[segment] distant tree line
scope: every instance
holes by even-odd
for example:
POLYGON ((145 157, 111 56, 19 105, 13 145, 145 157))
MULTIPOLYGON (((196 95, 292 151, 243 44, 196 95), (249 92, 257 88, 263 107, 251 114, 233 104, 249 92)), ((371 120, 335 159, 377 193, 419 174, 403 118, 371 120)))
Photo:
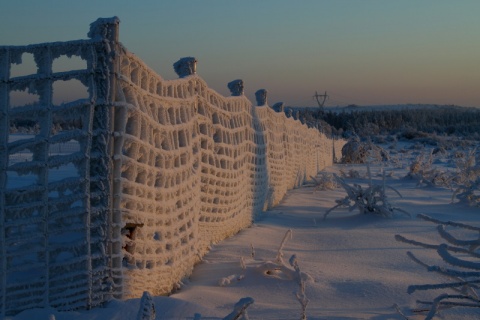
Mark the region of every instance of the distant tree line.
POLYGON ((414 135, 419 132, 428 133, 435 133, 439 135, 453 135, 467 137, 474 139, 480 140, 480 109, 454 106, 440 106, 436 107, 374 110, 360 110, 333 112, 334 111, 323 111, 318 109, 310 110, 306 108, 293 111, 286 111, 293 117, 310 126, 315 127, 329 135, 340 135, 344 137, 348 137, 352 135, 357 135, 362 138, 369 136, 395 134, 402 133, 407 138, 409 138, 409 134, 414 135))
MULTIPOLYGON (((471 138, 480 141, 480 109, 454 106, 431 106, 414 108, 394 109, 362 110, 362 109, 344 111, 325 111, 318 108, 285 108, 285 112, 288 117, 292 117, 311 127, 317 128, 328 136, 341 136, 347 138, 354 135, 364 138, 373 136, 399 134, 408 139, 413 138, 421 133, 443 135, 452 135, 471 138)), ((36 121, 24 119, 12 119, 10 123, 10 132, 34 133, 38 131, 39 127, 36 121)), ((81 126, 78 120, 54 119, 58 131, 81 126)))

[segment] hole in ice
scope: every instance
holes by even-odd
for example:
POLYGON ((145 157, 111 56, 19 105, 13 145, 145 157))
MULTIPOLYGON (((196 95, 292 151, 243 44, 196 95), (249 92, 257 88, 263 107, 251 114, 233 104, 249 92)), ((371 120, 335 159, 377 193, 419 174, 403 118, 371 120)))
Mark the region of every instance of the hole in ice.
POLYGON ((29 186, 36 185, 38 176, 35 174, 24 174, 20 175, 20 174, 14 171, 7 171, 7 178, 6 189, 10 189, 23 188, 29 186))
POLYGON ((68 232, 64 232, 56 234, 51 235, 49 238, 49 243, 52 244, 60 244, 82 242, 85 240, 85 233, 81 232, 77 232, 69 231, 68 232))
POLYGON ((180 130, 178 133, 179 139, 179 147, 183 147, 187 146, 188 143, 186 134, 184 130, 180 130))
POLYGON ((138 122, 136 117, 132 116, 128 118, 126 126, 126 132, 127 134, 136 135, 137 130, 138 126, 138 122))
POLYGON ((50 144, 49 145, 49 154, 50 156, 55 155, 62 155, 71 154, 80 151, 80 145, 78 141, 74 140, 70 140, 70 141, 60 143, 50 144))
POLYGON ((10 267, 6 270, 11 269, 15 268, 13 267, 17 267, 34 264, 36 263, 34 262, 38 262, 37 255, 36 253, 27 253, 25 252, 21 255, 17 255, 8 260, 7 263, 10 267))
POLYGON ((10 74, 10 78, 29 75, 38 73, 37 72, 37 68, 36 64, 34 60, 33 54, 29 53, 23 53, 21 59, 22 59, 22 63, 18 64, 11 64, 10 74))
POLYGON ((66 178, 77 177, 79 177, 79 175, 74 163, 67 163, 69 164, 62 165, 58 167, 48 169, 48 178, 49 182, 59 181, 66 178))
POLYGON ((10 91, 10 96, 9 94, 10 102, 10 106, 14 108, 15 107, 31 105, 38 105, 39 103, 39 95, 35 94, 29 93, 27 89, 23 91, 10 91))
POLYGON ((68 56, 64 55, 63 55, 58 58, 57 58, 53 61, 52 70, 54 72, 61 72, 68 71, 86 69, 87 67, 87 61, 80 58, 82 57, 74 55, 69 58, 68 56))
POLYGON ((79 207, 83 207, 84 206, 82 201, 80 200, 76 200, 78 201, 73 202, 70 207, 73 208, 79 207))
POLYGON ((121 234, 125 236, 130 241, 125 241, 125 246, 124 244, 123 249, 127 251, 129 254, 133 255, 135 252, 136 243, 135 241, 140 228, 145 224, 130 223, 126 223, 125 227, 121 229, 121 234))
POLYGON ((35 136, 32 134, 26 134, 19 132, 15 133, 11 133, 8 137, 8 143, 14 142, 20 140, 33 138, 35 136))
POLYGON ((13 165, 17 163, 32 161, 33 159, 33 154, 28 150, 22 150, 22 151, 12 154, 9 155, 8 163, 9 165, 13 165))
POLYGON ((84 126, 84 122, 82 118, 83 115, 79 113, 73 112, 70 110, 55 109, 52 116, 53 120, 51 130, 52 135, 61 133, 65 131, 74 130, 76 129, 85 130, 84 126))
POLYGON ((212 120, 213 124, 219 124, 220 122, 220 120, 218 114, 215 112, 212 116, 212 120))
POLYGON ((9 142, 11 142, 10 139, 13 136, 15 136, 13 141, 24 139, 33 138, 34 134, 38 134, 40 130, 40 123, 37 121, 29 119, 23 118, 10 118, 10 130, 9 142))
POLYGON ((139 70, 136 66, 131 72, 131 81, 136 84, 138 85, 139 75, 139 70))
MULTIPOLYGON (((43 232, 43 223, 33 223, 28 225, 24 224, 16 226, 10 226, 5 229, 5 237, 30 237, 34 233, 43 232)), ((22 211, 22 218, 29 218, 38 217, 39 213, 38 210, 32 210, 27 214, 22 211)), ((15 221, 19 217, 15 214, 8 216, 5 221, 10 222, 15 221)))
POLYGON ((72 80, 64 81, 60 80, 53 83, 53 96, 52 100, 53 104, 58 105, 70 102, 81 99, 88 99, 89 97, 88 89, 78 80, 74 79, 70 79, 72 80))
POLYGON ((70 260, 75 257, 74 256, 71 252, 70 252, 64 251, 62 252, 56 256, 55 261, 56 262, 62 262, 70 260))
MULTIPOLYGON (((31 284, 33 284, 44 276, 45 272, 44 268, 40 267, 39 268, 31 267, 27 269, 29 270, 21 271, 15 271, 14 269, 10 269, 9 275, 7 278, 7 284, 16 284, 19 282, 27 283, 31 283, 30 288, 31 291, 33 289, 31 284)), ((43 281, 42 281, 39 289, 43 289, 44 285, 43 281)))

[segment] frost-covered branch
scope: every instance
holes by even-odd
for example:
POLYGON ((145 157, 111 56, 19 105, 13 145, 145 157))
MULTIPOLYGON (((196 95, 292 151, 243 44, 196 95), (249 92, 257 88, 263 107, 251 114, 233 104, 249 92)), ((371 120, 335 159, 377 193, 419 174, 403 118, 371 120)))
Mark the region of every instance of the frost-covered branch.
POLYGON ((418 258, 411 252, 407 252, 407 255, 415 262, 425 268, 430 272, 435 272, 455 280, 452 282, 447 282, 435 284, 409 285, 407 292, 411 294, 419 290, 428 290, 451 289, 459 293, 455 295, 447 294, 442 294, 438 296, 431 302, 420 302, 420 303, 432 305, 425 319, 432 319, 438 311, 440 307, 471 307, 480 308, 479 290, 480 278, 480 262, 474 261, 480 259, 480 255, 473 251, 478 245, 478 240, 465 240, 454 237, 446 230, 446 226, 452 226, 463 229, 478 232, 477 228, 472 226, 451 222, 446 222, 435 219, 425 215, 418 215, 421 219, 438 224, 437 230, 444 240, 454 244, 456 246, 450 246, 444 243, 437 245, 428 244, 408 239, 400 235, 396 235, 395 239, 401 242, 436 250, 439 256, 443 261, 460 269, 456 270, 448 269, 444 267, 435 265, 428 265, 418 258), (453 255, 452 252, 459 253, 469 256, 469 260, 461 259, 453 255), (474 303, 466 303, 454 301, 457 300, 469 300, 474 303), (464 269, 471 269, 479 271, 464 271, 464 269))
POLYGON ((448 247, 446 244, 442 244, 437 248, 437 252, 442 259, 446 262, 454 266, 456 266, 464 268, 476 270, 480 270, 480 262, 474 262, 460 259, 456 257, 455 257, 448 252, 448 247))
POLYGON ((450 243, 457 246, 465 246, 469 248, 468 250, 473 251, 479 246, 480 246, 480 239, 472 240, 464 240, 458 239, 456 238, 447 231, 446 232, 445 226, 441 224, 437 226, 437 229, 441 237, 450 243))
MULTIPOLYGON (((341 207, 347 207, 351 211, 357 208, 361 213, 366 214, 371 213, 386 217, 392 217, 395 211, 401 212, 410 217, 410 214, 406 211, 394 206, 389 202, 385 191, 386 187, 384 181, 379 185, 372 182, 370 170, 368 168, 369 183, 367 187, 363 187, 357 184, 350 185, 343 179, 336 175, 333 175, 337 181, 345 190, 347 194, 343 199, 336 200, 337 204, 325 212, 324 219, 335 209, 341 207)), ((396 189, 389 187, 393 190, 401 197, 401 194, 396 189)))
POLYGON ((295 254, 294 253, 289 260, 290 265, 295 269, 296 274, 297 282, 299 285, 299 289, 296 294, 297 299, 299 302, 302 308, 301 316, 300 320, 306 320, 307 318, 306 313, 306 309, 309 302, 309 300, 306 295, 305 290, 306 281, 305 280, 299 267, 297 259, 295 254))
POLYGON ((479 231, 480 233, 480 228, 478 227, 473 226, 461 223, 450 221, 443 221, 436 219, 424 214, 417 214, 417 217, 423 219, 423 220, 432 222, 437 224, 448 225, 450 226, 463 228, 469 230, 479 231))
POLYGON ((434 284, 416 285, 412 285, 408 287, 407 291, 410 295, 411 294, 418 290, 434 290, 448 288, 452 288, 456 287, 465 286, 477 283, 480 283, 480 280, 471 280, 469 281, 456 282, 450 283, 434 284))
POLYGON ((292 238, 292 230, 290 229, 288 229, 284 236, 284 237, 277 252, 276 261, 278 263, 284 265, 283 259, 283 255, 284 256, 282 251, 285 244, 289 237, 292 238))

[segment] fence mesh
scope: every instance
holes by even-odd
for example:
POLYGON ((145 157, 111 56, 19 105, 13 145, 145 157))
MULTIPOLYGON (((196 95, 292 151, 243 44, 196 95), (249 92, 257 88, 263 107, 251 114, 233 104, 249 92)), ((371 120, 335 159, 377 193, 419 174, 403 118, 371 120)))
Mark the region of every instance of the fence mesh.
POLYGON ((113 296, 120 298, 140 297, 145 290, 155 294, 166 294, 184 277, 190 273, 193 266, 208 250, 209 246, 247 227, 264 209, 278 204, 287 191, 332 163, 335 153, 340 152, 343 141, 335 141, 266 106, 254 107, 245 96, 224 97, 208 87, 202 79, 195 75, 172 81, 165 81, 118 42, 118 19, 100 19, 91 25, 89 40, 49 43, 28 46, 0 47, 0 248, 0 316, 10 315, 28 308, 51 306, 60 309, 90 308, 109 300, 113 296), (86 87, 88 98, 54 104, 54 83, 75 79, 86 87), (54 59, 75 56, 86 61, 86 69, 52 72, 54 59), (32 55, 37 68, 35 73, 10 77, 11 64, 20 64, 23 53, 32 55), (39 96, 34 102, 12 104, 10 98, 16 90, 39 96))

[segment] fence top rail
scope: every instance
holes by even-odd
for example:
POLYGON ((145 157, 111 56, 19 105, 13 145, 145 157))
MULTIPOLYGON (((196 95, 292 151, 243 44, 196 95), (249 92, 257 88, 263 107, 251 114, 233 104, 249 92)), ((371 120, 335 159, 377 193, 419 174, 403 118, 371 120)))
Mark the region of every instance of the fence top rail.
POLYGON ((30 53, 35 51, 41 49, 48 47, 54 48, 59 47, 84 47, 82 46, 98 43, 102 43, 104 40, 96 38, 94 39, 83 39, 63 41, 47 42, 34 44, 22 45, 0 45, 0 51, 21 52, 26 52, 30 53))

